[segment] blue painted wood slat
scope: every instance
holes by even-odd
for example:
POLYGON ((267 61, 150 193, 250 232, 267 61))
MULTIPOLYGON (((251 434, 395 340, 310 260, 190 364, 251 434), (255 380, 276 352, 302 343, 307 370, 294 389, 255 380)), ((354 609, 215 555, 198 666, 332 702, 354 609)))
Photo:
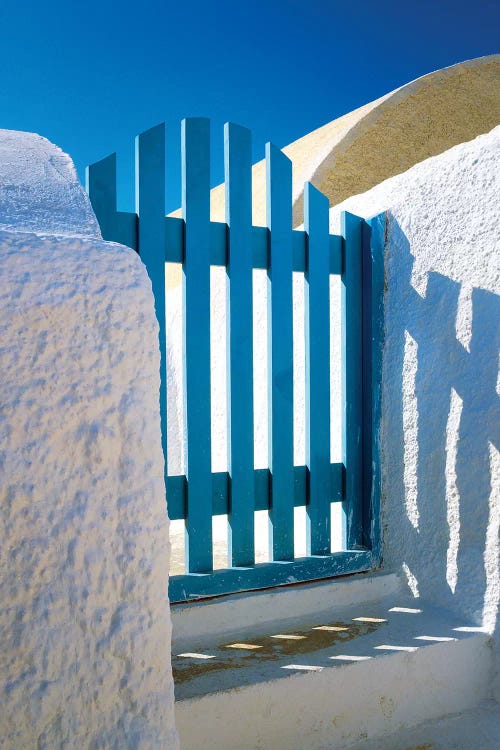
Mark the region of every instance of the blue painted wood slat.
POLYGON ((175 263, 183 263, 184 259, 184 228, 185 224, 182 218, 166 216, 165 219, 165 261, 175 263))
POLYGON ((372 549, 372 563, 375 567, 380 563, 382 552, 381 519, 380 509, 381 497, 381 451, 380 440, 382 397, 382 361, 384 306, 384 239, 386 235, 388 216, 381 214, 363 223, 363 278, 364 282, 363 297, 364 340, 363 355, 364 360, 363 383, 364 408, 363 419, 363 545, 372 549))
POLYGON ((252 254, 251 133, 246 129, 228 122, 224 129, 225 165, 225 206, 228 229, 227 278, 227 393, 229 501, 229 533, 228 542, 229 564, 235 566, 248 566, 254 564, 254 510, 255 504, 254 463, 253 388, 253 341, 252 254))
POLYGON ((156 314, 159 325, 160 371, 160 391, 159 395, 161 422, 162 445, 165 462, 165 476, 167 476, 167 418, 166 335, 165 297, 165 126, 163 123, 136 137, 136 212, 138 216, 138 245, 141 258, 145 265, 152 284, 156 314))
POLYGON ((135 213, 117 212, 116 163, 116 153, 110 155, 86 168, 86 190, 89 196, 100 227, 102 236, 104 240, 121 243, 137 251, 137 217, 135 213))
POLYGON ((304 192, 304 225, 308 237, 307 270, 305 276, 305 329, 306 343, 305 347, 306 379, 305 404, 306 408, 306 464, 308 468, 309 500, 307 507, 307 553, 313 555, 327 555, 331 550, 330 425, 330 320, 329 287, 330 246, 329 231, 329 203, 327 198, 308 182, 304 192))
MULTIPOLYGON (((168 511, 170 520, 177 520, 186 518, 186 505, 187 483, 185 475, 172 475, 167 478, 168 511)), ((224 515, 229 513, 228 487, 229 479, 227 471, 212 473, 212 515, 224 515)), ((269 498, 270 474, 268 469, 254 469, 254 483, 255 511, 269 510, 269 498)), ((305 507, 308 503, 308 494, 306 490, 306 466, 294 466, 294 507, 305 507)), ((329 468, 330 472, 331 502, 341 502, 343 498, 343 482, 344 468, 342 463, 332 463, 329 468)))
POLYGON ((160 327, 162 443, 166 455, 166 407, 165 262, 183 263, 183 326, 187 476, 166 476, 170 518, 186 519, 186 574, 170 580, 170 594, 173 601, 220 594, 366 570, 379 562, 381 549, 379 440, 381 357, 383 309, 383 216, 368 224, 350 213, 342 216, 342 236, 328 236, 328 201, 309 185, 305 193, 305 231, 291 230, 291 163, 271 144, 266 145, 267 227, 251 227, 251 153, 249 132, 238 126, 226 125, 225 147, 227 202, 226 223, 210 221, 209 120, 189 119, 182 123, 182 219, 164 216, 164 125, 151 129, 136 139, 136 213, 117 212, 115 154, 87 167, 87 189, 105 240, 120 242, 139 251, 151 277, 160 327), (211 473, 210 346, 210 264, 228 267, 228 316, 229 472, 211 473), (252 268, 268 269, 268 335, 269 469, 253 469, 252 268), (306 274, 307 466, 293 466, 293 337, 292 271, 306 274), (329 277, 341 273, 343 428, 343 463, 329 463, 329 277), (230 521, 230 557, 233 568, 212 572, 212 516, 228 513, 230 521), (253 533, 254 511, 269 510, 272 563, 254 566, 253 533), (309 557, 293 561, 293 508, 307 506, 309 557), (330 555, 330 502, 343 502, 344 552, 330 555))
POLYGON ((213 567, 212 542, 211 416, 210 395, 210 124, 207 118, 190 118, 182 121, 182 213, 185 224, 185 240, 183 274, 183 353, 185 392, 184 412, 187 435, 187 474, 188 488, 186 530, 186 570, 194 573, 211 571, 213 567))
POLYGON ((266 207, 267 225, 270 231, 268 282, 268 354, 269 466, 271 474, 269 540, 270 551, 273 560, 292 560, 294 555, 293 468, 293 320, 292 291, 293 252, 292 231, 292 166, 290 161, 279 149, 268 143, 266 147, 266 207))
POLYGON ((362 393, 363 354, 362 337, 362 219, 344 211, 342 215, 342 234, 344 238, 344 264, 341 288, 342 357, 343 431, 343 461, 346 472, 345 499, 343 503, 343 536, 345 549, 355 549, 362 545, 362 470, 363 466, 362 421, 363 400, 362 393))
MULTIPOLYGON (((183 263, 183 243, 184 221, 180 218, 168 216, 165 218, 166 230, 166 239, 165 258, 167 262, 178 263, 183 263)), ((227 224, 220 222, 211 222, 210 231, 210 260, 212 266, 226 266, 227 254, 227 224)), ((268 257, 269 231, 266 227, 252 226, 251 231, 252 253, 252 268, 268 270, 268 257)), ((306 268, 306 232, 299 230, 293 230, 292 234, 293 250, 293 272, 305 273, 306 268)), ((330 259, 329 274, 340 275, 342 271, 342 237, 338 235, 330 235, 329 255, 330 259)))
POLYGON ((202 597, 222 595, 231 592, 254 590, 304 581, 320 579, 368 570, 372 564, 372 553, 364 550, 356 551, 351 550, 323 556, 300 558, 290 561, 275 562, 260 564, 250 567, 217 570, 209 575, 183 575, 172 577, 169 582, 169 596, 171 602, 191 600, 202 597))

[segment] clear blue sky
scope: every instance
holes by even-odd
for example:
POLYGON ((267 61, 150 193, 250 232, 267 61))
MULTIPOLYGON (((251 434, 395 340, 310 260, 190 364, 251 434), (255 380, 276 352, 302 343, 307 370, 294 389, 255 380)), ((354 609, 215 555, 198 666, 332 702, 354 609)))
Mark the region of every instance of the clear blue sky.
POLYGON ((85 165, 117 150, 119 162, 119 192, 121 208, 132 208, 133 136, 159 122, 168 122, 167 157, 174 181, 167 194, 167 208, 175 208, 178 201, 180 119, 185 116, 209 116, 213 121, 214 184, 222 178, 222 125, 228 119, 250 127, 254 134, 254 156, 261 159, 267 139, 281 147, 317 127, 425 73, 467 59, 500 51, 500 3, 496 0, 380 0, 374 3, 367 0, 252 0, 163 0, 86 0, 0 0, 0 127, 38 132, 58 144, 73 157, 82 180, 85 165))

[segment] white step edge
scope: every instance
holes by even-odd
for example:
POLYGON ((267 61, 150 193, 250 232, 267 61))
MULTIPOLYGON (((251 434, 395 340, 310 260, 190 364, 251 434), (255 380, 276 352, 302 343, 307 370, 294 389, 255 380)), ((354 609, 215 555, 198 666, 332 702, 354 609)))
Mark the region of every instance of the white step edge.
POLYGON ((488 698, 491 684, 492 661, 489 635, 470 628, 464 637, 455 641, 431 643, 412 652, 395 651, 364 661, 359 661, 316 672, 293 673, 289 677, 262 682, 179 701, 176 705, 176 719, 182 750, 324 750, 341 750, 355 743, 377 739, 430 720, 472 708, 488 698))
POLYGON ((313 614, 316 619, 333 608, 342 608, 359 603, 379 600, 401 592, 401 581, 395 573, 365 573, 320 582, 306 583, 254 592, 249 592, 182 604, 171 604, 172 634, 172 651, 187 650, 191 642, 203 641, 204 645, 210 645, 226 635, 250 628, 255 635, 264 631, 272 622, 280 622, 281 627, 309 617, 313 614))

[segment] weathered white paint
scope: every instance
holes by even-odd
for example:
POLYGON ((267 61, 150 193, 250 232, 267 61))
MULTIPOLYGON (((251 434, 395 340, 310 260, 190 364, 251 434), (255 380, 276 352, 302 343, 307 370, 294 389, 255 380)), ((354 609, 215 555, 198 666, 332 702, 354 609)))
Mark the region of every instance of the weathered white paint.
POLYGON ((167 594, 169 547, 158 408, 159 352, 151 286, 139 256, 125 247, 103 242, 69 158, 39 136, 0 131, 0 223, 12 231, 0 231, 0 548, 0 743, 5 750, 69 748, 176 748, 170 657, 170 625, 167 594))

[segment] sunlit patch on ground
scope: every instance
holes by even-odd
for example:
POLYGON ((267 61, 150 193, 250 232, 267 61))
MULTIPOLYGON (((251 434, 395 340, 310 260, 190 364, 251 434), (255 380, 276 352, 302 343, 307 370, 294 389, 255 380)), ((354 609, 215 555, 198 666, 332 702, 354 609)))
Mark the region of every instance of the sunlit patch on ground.
MULTIPOLYGON (((192 652, 187 652, 171 657, 175 684, 181 684, 201 675, 232 669, 240 669, 280 660, 284 657, 295 657, 295 662, 281 666, 290 671, 316 671, 333 665, 323 659, 324 664, 296 663, 296 657, 314 654, 370 633, 386 623, 386 620, 379 618, 358 618, 359 622, 336 622, 279 633, 271 633, 242 641, 224 643, 214 648, 192 652)), ((328 656, 330 658, 359 660, 371 657, 328 656)))

